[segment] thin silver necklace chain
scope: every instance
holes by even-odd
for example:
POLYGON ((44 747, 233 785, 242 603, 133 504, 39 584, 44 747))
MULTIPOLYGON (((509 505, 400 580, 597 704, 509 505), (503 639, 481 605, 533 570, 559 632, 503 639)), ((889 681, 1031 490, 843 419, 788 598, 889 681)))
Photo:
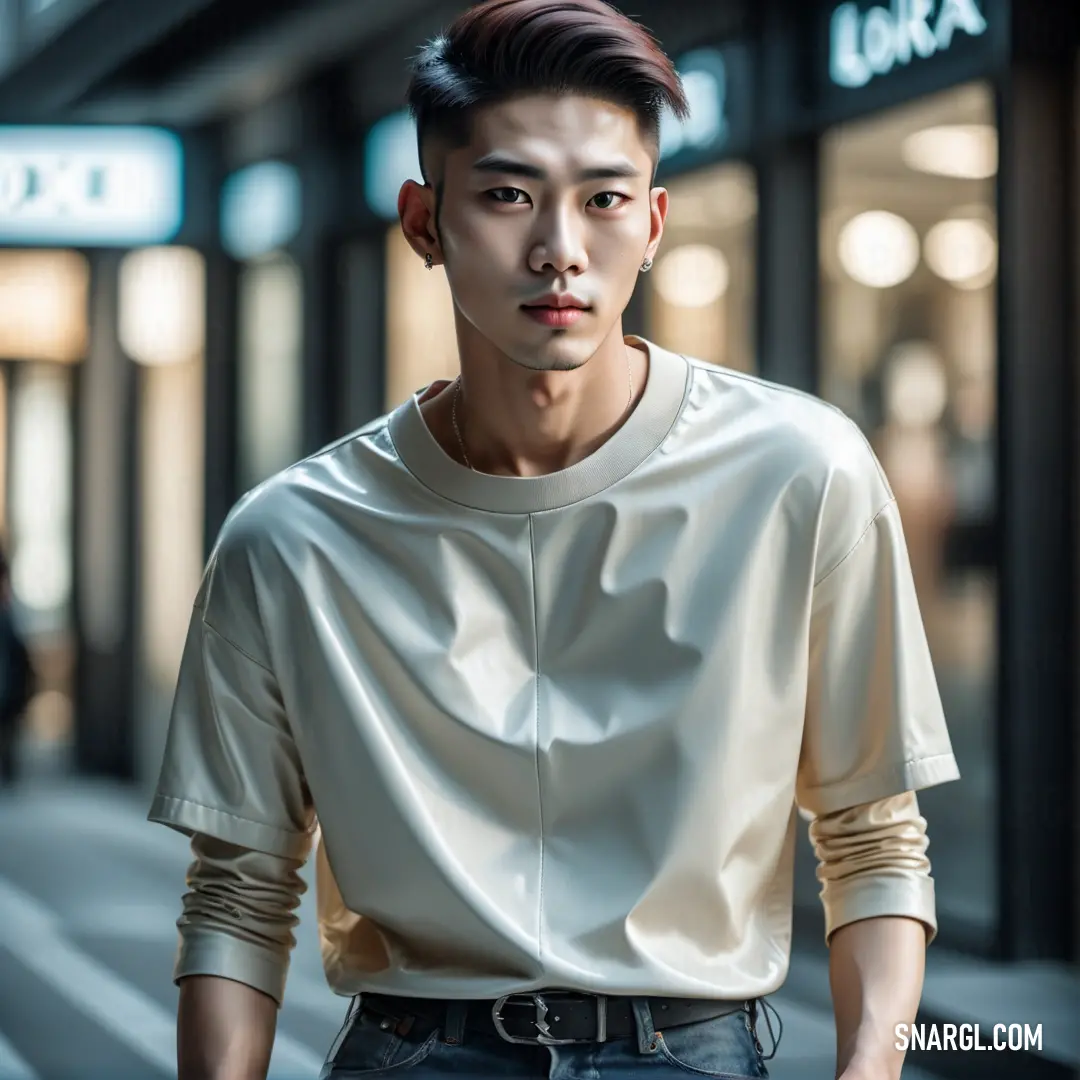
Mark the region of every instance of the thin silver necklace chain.
MULTIPOLYGON (((468 457, 464 444, 458 420, 458 401, 461 391, 461 378, 460 373, 455 380, 455 387, 452 399, 452 422, 458 445, 464 463, 470 470, 475 471, 468 457)), ((632 369, 629 351, 627 351, 627 365, 629 388, 627 404, 624 411, 624 416, 628 413, 633 401, 633 382, 632 369)))

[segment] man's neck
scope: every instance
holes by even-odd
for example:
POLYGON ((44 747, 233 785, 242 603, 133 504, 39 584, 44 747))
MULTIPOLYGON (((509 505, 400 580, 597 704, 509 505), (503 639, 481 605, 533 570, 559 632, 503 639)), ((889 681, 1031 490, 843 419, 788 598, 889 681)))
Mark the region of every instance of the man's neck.
POLYGON ((463 356, 461 383, 436 383, 421 404, 421 412, 433 435, 448 455, 474 470, 495 475, 534 477, 562 470, 589 456, 623 425, 643 391, 648 371, 647 352, 624 343, 621 330, 610 336, 584 366, 572 371, 530 371, 503 358, 474 353, 463 356), (453 421, 455 395, 457 427, 453 421))

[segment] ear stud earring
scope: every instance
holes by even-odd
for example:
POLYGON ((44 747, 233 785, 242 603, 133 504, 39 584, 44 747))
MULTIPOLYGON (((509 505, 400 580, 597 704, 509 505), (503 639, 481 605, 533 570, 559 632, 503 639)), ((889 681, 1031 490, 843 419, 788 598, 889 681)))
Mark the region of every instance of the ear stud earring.
POLYGON ((641 272, 648 272, 652 267, 654 261, 650 258, 645 258, 640 267, 641 272))
POLYGON ((425 267, 429 270, 433 269, 433 258, 430 252, 425 255, 425 267))

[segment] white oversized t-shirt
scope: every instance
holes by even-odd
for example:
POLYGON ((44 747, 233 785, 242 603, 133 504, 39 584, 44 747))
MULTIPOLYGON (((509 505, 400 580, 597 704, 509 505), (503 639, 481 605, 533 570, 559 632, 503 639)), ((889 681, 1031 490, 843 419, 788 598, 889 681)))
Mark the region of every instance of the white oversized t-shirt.
MULTIPOLYGON (((593 454, 564 471, 529 479, 474 473, 447 456, 428 431, 415 395, 390 414, 271 479, 240 502, 223 529, 195 605, 152 819, 278 857, 305 858, 317 825, 320 931, 327 976, 335 991, 484 999, 537 988, 744 999, 774 992, 787 974, 797 806, 816 816, 957 778, 895 501, 869 445, 852 421, 816 398, 626 338, 649 352, 648 383, 627 422, 593 454)), ((881 876, 872 911, 935 919, 929 881, 901 873, 881 876)))

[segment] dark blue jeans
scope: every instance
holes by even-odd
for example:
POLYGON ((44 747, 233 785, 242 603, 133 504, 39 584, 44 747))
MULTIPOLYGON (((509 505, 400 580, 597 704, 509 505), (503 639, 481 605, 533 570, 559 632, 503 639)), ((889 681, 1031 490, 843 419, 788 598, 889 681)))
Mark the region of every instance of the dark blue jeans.
POLYGON ((463 1014, 441 1026, 417 1020, 406 1035, 399 1035, 385 1018, 363 1008, 363 994, 352 1000, 349 1012, 324 1066, 319 1080, 434 1080, 451 1077, 460 1080, 503 1080, 687 1080, 692 1077, 720 1080, 761 1080, 768 1077, 754 1018, 761 1006, 758 1002, 716 1019, 657 1031, 646 1000, 634 1000, 637 1037, 559 1046, 524 1045, 507 1042, 495 1035, 465 1030, 463 1014))

